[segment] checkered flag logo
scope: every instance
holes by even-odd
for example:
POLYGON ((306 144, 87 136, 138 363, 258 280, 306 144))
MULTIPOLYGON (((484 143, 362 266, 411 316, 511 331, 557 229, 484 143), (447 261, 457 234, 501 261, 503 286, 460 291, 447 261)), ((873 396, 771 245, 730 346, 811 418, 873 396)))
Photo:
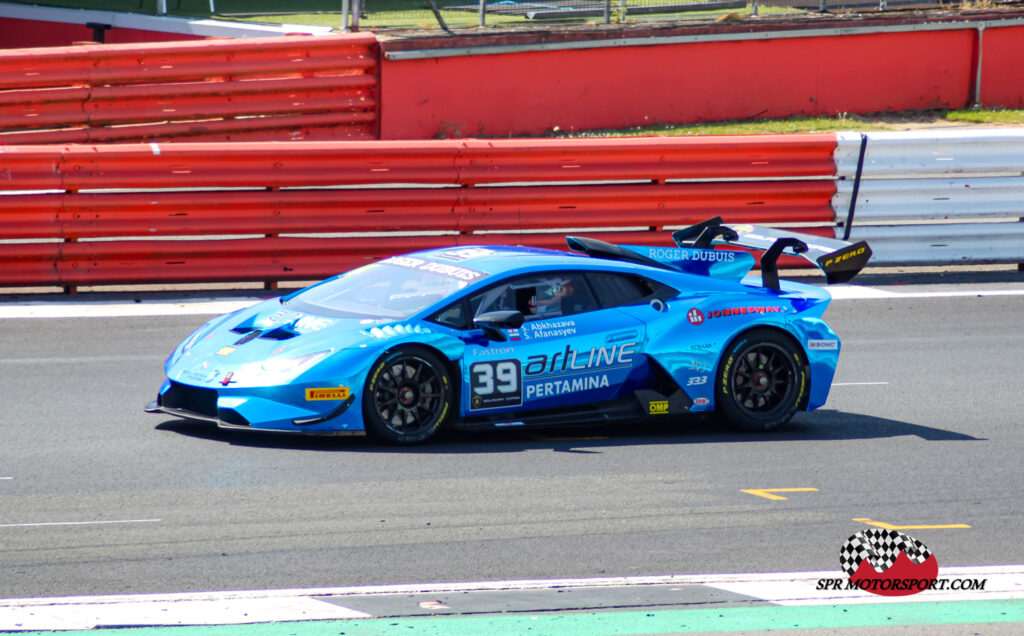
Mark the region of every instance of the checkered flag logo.
POLYGON ((881 573, 889 569, 895 562, 900 552, 904 552, 914 564, 920 565, 930 557, 931 553, 924 544, 909 536, 896 530, 868 529, 851 536, 843 546, 840 553, 840 565, 849 576, 853 576, 863 560, 867 559, 876 572, 881 573))

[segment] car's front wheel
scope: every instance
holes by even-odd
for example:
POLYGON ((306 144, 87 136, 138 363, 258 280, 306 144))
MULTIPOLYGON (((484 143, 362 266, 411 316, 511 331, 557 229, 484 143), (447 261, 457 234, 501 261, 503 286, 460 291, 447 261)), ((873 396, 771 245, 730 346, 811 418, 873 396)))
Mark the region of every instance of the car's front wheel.
POLYGON ((363 400, 364 422, 368 435, 387 442, 405 444, 422 442, 433 436, 449 417, 453 400, 453 388, 446 366, 438 357, 429 351, 410 347, 401 347, 387 352, 373 366, 367 380, 363 400))
POLYGON ((755 329, 741 335, 729 345, 722 359, 717 376, 716 403, 719 414, 734 426, 746 431, 766 431, 780 426, 789 421, 806 400, 809 384, 809 371, 802 351, 791 338, 777 331, 769 329, 755 329))

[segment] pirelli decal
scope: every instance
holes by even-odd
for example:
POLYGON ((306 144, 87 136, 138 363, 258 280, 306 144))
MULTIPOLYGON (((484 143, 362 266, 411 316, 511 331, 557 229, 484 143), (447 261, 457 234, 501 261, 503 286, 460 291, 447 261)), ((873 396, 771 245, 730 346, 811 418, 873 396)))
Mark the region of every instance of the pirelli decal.
POLYGON ((306 401, 328 401, 345 400, 349 398, 350 394, 350 389, 344 385, 337 387, 311 388, 305 389, 305 397, 306 401))

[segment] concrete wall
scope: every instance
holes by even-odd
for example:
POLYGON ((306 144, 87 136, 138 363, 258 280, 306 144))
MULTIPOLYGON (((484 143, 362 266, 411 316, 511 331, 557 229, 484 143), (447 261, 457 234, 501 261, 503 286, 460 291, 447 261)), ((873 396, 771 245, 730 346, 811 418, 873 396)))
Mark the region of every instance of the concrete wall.
POLYGON ((393 51, 383 42, 381 117, 383 139, 480 136, 539 135, 555 129, 621 128, 661 123, 683 123, 761 117, 805 116, 966 107, 972 104, 981 78, 981 102, 987 106, 1020 107, 1024 102, 1024 27, 965 24, 916 27, 812 30, 742 35, 661 38, 580 45, 575 43, 530 47, 526 45, 464 48, 455 56, 449 49, 393 51), (982 72, 977 72, 980 39, 982 72))

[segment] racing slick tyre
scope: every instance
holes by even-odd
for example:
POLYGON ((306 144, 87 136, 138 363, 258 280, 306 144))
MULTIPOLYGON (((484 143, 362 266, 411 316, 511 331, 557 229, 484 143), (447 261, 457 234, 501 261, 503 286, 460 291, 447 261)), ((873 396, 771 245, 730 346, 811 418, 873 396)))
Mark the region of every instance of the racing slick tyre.
POLYGON ((809 388, 809 369, 803 352, 791 338, 777 331, 769 329, 755 329, 742 334, 731 343, 724 353, 716 380, 716 402, 718 414, 738 429, 749 431, 765 431, 784 425, 805 403, 809 388))
POLYGON ((409 347, 400 347, 386 352, 373 366, 367 378, 363 399, 364 424, 368 435, 382 441, 400 444, 413 444, 427 440, 445 423, 452 409, 453 391, 451 380, 445 364, 434 354, 424 349, 409 347))

